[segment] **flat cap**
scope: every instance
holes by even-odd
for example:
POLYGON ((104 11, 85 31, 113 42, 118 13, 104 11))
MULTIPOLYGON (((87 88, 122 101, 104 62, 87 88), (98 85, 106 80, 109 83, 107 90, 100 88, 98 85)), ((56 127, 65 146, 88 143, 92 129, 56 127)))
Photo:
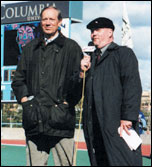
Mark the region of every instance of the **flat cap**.
POLYGON ((114 31, 115 28, 113 22, 109 19, 104 17, 100 17, 98 18, 97 18, 89 23, 87 26, 87 29, 91 29, 102 28, 110 28, 114 31))

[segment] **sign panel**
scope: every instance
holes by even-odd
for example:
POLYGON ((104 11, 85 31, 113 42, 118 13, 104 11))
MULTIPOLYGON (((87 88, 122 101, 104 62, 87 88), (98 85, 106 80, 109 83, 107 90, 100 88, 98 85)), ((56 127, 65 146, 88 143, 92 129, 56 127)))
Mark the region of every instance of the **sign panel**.
POLYGON ((29 2, 18 3, 12 4, 2 4, 1 7, 1 24, 3 24, 18 23, 23 22, 40 21, 40 14, 41 12, 45 7, 52 6, 52 5, 56 7, 61 10, 62 16, 64 18, 68 18, 69 16, 69 1, 31 1, 29 2))

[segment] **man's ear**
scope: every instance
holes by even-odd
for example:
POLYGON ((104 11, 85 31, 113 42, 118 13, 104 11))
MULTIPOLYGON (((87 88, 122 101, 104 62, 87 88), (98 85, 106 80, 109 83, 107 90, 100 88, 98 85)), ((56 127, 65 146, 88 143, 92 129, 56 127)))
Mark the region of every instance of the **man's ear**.
POLYGON ((112 37, 113 35, 113 30, 111 29, 109 29, 109 37, 112 37))
POLYGON ((62 23, 62 20, 60 20, 58 24, 58 27, 60 27, 62 23))

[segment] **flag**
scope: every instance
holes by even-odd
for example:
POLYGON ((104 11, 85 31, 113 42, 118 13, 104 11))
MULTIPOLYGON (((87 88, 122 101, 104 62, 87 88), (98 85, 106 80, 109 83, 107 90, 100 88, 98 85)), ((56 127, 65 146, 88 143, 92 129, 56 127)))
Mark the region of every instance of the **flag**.
POLYGON ((127 11, 126 5, 125 1, 123 4, 123 13, 122 22, 123 20, 122 29, 122 45, 125 46, 129 46, 127 47, 133 48, 133 44, 131 36, 132 36, 131 27, 130 29, 130 24, 127 11))

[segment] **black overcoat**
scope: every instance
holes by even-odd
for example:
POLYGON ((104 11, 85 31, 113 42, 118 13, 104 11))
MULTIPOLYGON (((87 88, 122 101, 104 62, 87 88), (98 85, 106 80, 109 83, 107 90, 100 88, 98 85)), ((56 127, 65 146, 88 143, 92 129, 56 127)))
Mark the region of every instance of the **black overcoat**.
POLYGON ((52 42, 45 46, 43 38, 39 38, 32 41, 25 46, 16 70, 15 76, 14 76, 12 84, 12 88, 16 96, 18 103, 21 103, 22 97, 29 96, 35 96, 32 100, 22 103, 23 108, 23 126, 25 130, 26 136, 31 136, 41 134, 52 136, 67 137, 73 137, 74 133, 76 117, 74 107, 78 102, 81 97, 81 79, 79 78, 80 68, 80 62, 82 58, 82 51, 80 47, 74 40, 67 38, 60 33, 59 32, 59 36, 52 42))
POLYGON ((142 89, 138 69, 138 63, 135 55, 131 49, 127 47, 123 46, 119 46, 113 42, 112 42, 108 48, 102 56, 97 65, 95 62, 95 57, 93 53, 92 58, 92 65, 87 77, 86 82, 83 117, 84 132, 89 154, 91 163, 94 167, 96 164, 93 146, 93 141, 92 118, 92 112, 94 112, 92 104, 94 103, 100 127, 97 131, 101 132, 103 139, 103 143, 100 145, 104 145, 110 166, 141 166, 142 161, 141 154, 141 149, 139 148, 135 151, 131 151, 123 139, 119 136, 118 132, 118 128, 120 125, 120 120, 128 120, 133 122, 133 126, 136 131, 138 131, 138 115, 140 106, 142 89))

